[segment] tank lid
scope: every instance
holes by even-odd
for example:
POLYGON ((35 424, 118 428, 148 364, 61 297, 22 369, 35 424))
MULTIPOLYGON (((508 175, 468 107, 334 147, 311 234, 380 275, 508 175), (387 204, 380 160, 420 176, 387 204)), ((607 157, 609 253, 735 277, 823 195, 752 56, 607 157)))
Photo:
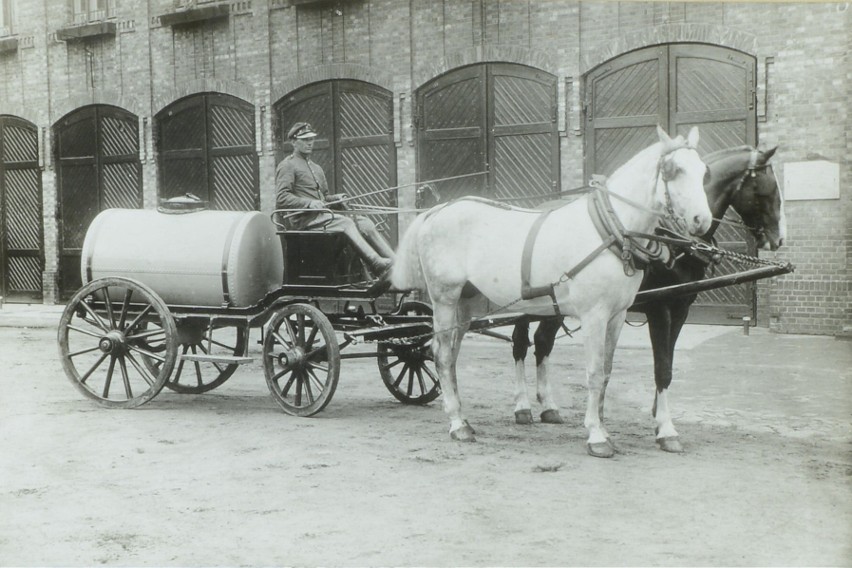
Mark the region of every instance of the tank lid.
POLYGON ((207 208, 207 202, 201 199, 197 196, 191 193, 186 193, 185 195, 161 200, 158 208, 159 212, 176 214, 179 213, 188 213, 203 210, 207 208))

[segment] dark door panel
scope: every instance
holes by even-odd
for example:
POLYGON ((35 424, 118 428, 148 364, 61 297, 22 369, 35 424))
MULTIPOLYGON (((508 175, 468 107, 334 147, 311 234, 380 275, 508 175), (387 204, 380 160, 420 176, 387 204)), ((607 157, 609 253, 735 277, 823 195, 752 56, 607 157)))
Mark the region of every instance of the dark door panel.
MULTIPOLYGON (((396 192, 381 190, 396 186, 396 149, 393 138, 393 102, 392 93, 378 86, 356 80, 334 80, 309 85, 289 94, 275 105, 276 129, 276 154, 279 160, 292 153, 292 145, 285 136, 295 122, 309 122, 318 134, 314 143, 312 160, 322 167, 327 179, 330 193, 345 193, 352 197, 365 196, 352 202, 360 205, 378 207, 397 207, 396 192)), ((391 243, 395 243, 397 239, 396 215, 372 216, 391 243)))
POLYGON ((158 113, 156 117, 157 137, 160 171, 160 199, 166 199, 191 193, 206 202, 210 208, 220 210, 258 210, 260 205, 259 188, 259 164, 255 146, 255 116, 253 104, 229 95, 202 92, 177 101, 158 113))
POLYGON ((417 135, 418 179, 423 180, 439 179, 486 171, 486 175, 440 182, 435 185, 444 201, 467 195, 474 195, 509 200, 520 205, 533 205, 543 202, 538 196, 545 196, 559 189, 559 143, 557 129, 557 100, 556 77, 523 65, 503 63, 489 63, 460 68, 434 79, 419 89, 417 95, 417 135))
POLYGON ((141 164, 139 158, 138 118, 125 110, 105 105, 94 105, 77 110, 62 118, 55 126, 59 208, 59 290, 61 298, 67 299, 82 285, 79 267, 81 251, 86 232, 91 222, 99 212, 109 208, 140 208, 142 204, 141 164))
POLYGON ((38 164, 38 131, 34 125, 18 118, 9 116, 0 116, 0 294, 7 302, 28 302, 39 301, 43 298, 42 277, 44 258, 41 173, 38 164))

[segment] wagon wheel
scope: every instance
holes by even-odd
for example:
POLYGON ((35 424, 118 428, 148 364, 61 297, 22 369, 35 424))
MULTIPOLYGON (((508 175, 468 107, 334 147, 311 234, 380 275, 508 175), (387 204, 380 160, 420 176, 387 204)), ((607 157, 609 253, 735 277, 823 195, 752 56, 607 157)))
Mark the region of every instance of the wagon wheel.
MULTIPOLYGON (((379 343, 377 361, 381 377, 386 387, 396 399, 405 404, 414 404, 425 405, 436 399, 441 393, 438 377, 435 371, 431 347, 431 337, 416 339, 412 343, 392 344, 379 343)), ((402 302, 399 315, 432 315, 432 308, 427 304, 415 301, 402 302)))
MULTIPOLYGON (((179 354, 224 355, 238 357, 245 356, 247 349, 247 330, 229 326, 213 329, 212 334, 208 326, 203 322, 190 321, 177 323, 180 340, 179 354)), ((180 359, 173 374, 165 384, 168 389, 183 394, 201 394, 217 388, 227 381, 239 367, 238 363, 187 361, 180 359)), ((161 365, 160 361, 145 357, 145 362, 154 372, 158 371, 161 365)), ((156 352, 163 346, 154 343, 149 350, 156 352)))
POLYGON ((128 408, 140 406, 155 397, 165 384, 174 367, 177 356, 177 334, 174 321, 167 307, 155 292, 141 283, 126 278, 110 277, 93 281, 78 290, 66 306, 59 323, 58 338, 62 364, 68 378, 80 392, 106 406, 128 408), (159 366, 152 370, 144 359, 156 360, 159 366), (158 345, 156 352, 147 348, 152 345, 158 345))
POLYGON ((291 304, 278 311, 271 320, 264 338, 263 351, 264 370, 267 384, 275 400, 288 414, 305 417, 318 413, 330 402, 338 382, 340 363, 340 353, 334 330, 328 319, 319 309, 307 304, 291 304))

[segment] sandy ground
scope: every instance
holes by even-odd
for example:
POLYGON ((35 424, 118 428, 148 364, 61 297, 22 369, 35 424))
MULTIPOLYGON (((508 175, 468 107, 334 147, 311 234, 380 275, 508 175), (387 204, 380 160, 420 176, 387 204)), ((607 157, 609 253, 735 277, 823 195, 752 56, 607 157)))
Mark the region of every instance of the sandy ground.
POLYGON ((672 456, 657 449, 653 439, 651 357, 644 329, 625 331, 607 401, 607 425, 621 452, 608 461, 586 456, 582 423, 585 396, 579 341, 564 339, 557 344, 553 370, 556 395, 563 401, 565 425, 516 426, 512 415, 510 350, 498 340, 473 336, 465 341, 459 367, 462 397, 479 442, 467 445, 450 442, 440 400, 422 408, 401 405, 385 390, 372 360, 344 360, 339 387, 330 405, 316 417, 305 419, 283 415, 268 394, 259 363, 244 367, 221 388, 203 395, 181 395, 166 391, 138 410, 108 410, 82 398, 66 379, 59 365, 54 328, 0 328, 0 565, 144 565, 149 566, 352 565, 852 565, 852 343, 828 338, 774 335, 760 329, 745 338, 737 328, 689 331, 679 346, 671 402, 686 453, 672 456))

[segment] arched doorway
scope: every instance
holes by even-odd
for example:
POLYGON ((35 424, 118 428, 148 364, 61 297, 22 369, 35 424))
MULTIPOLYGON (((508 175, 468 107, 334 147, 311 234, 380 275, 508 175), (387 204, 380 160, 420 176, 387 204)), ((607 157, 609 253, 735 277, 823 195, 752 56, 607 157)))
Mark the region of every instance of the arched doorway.
POLYGON ((42 215, 42 196, 41 173, 38 162, 38 131, 35 125, 14 116, 0 116, 0 295, 8 302, 30 302, 39 301, 43 298, 42 275, 44 264, 44 249, 42 215))
POLYGON ((430 81, 417 90, 415 118, 417 133, 417 160, 418 180, 429 180, 487 171, 485 175, 443 182, 438 187, 443 201, 470 194, 487 197, 512 199, 515 204, 530 205, 540 203, 541 199, 516 199, 525 196, 544 195, 559 190, 559 142, 557 128, 557 89, 555 76, 523 65, 506 63, 483 63, 453 70, 430 81))
POLYGON ((73 111, 61 119, 54 127, 58 186, 59 217, 59 290, 61 298, 67 298, 81 286, 80 265, 81 250, 88 226, 100 211, 110 208, 142 208, 142 188, 141 165, 139 158, 139 129, 137 116, 121 108, 105 105, 92 105, 73 111))
POLYGON ((234 96, 215 93, 200 93, 179 100, 160 111, 155 118, 159 173, 159 198, 164 199, 192 193, 208 203, 209 208, 220 210, 258 210, 260 205, 259 190, 259 165, 255 142, 255 114, 253 105, 234 96))
MULTIPOLYGON (((276 152, 276 162, 292 152, 292 146, 285 138, 290 126, 296 122, 309 122, 318 133, 311 158, 324 169, 331 193, 344 193, 354 196, 378 192, 356 201, 360 204, 382 207, 396 207, 396 192, 380 192, 383 189, 396 186, 396 150, 394 142, 392 93, 384 88, 363 81, 338 79, 311 84, 294 91, 276 102, 274 108, 276 152)), ((395 215, 389 215, 384 219, 375 218, 380 228, 391 242, 395 243, 397 238, 397 221, 395 215)))
MULTIPOLYGON (((609 175, 634 154, 657 140, 655 129, 658 124, 672 134, 685 134, 694 125, 700 129, 699 151, 702 155, 731 146, 757 144, 755 97, 755 58, 741 52, 717 46, 701 44, 671 44, 649 47, 628 53, 606 62, 589 72, 585 81, 585 177, 595 174, 609 175)), ((690 323, 740 323, 744 315, 755 317, 756 288, 753 282, 718 289, 700 294, 690 313, 690 323)), ((756 251, 755 243, 743 229, 722 224, 716 234, 719 245, 726 249, 753 255, 756 251)), ((736 272, 740 268, 724 260, 715 273, 722 274, 736 272)), ((737 216, 730 209, 728 216, 737 216)))

